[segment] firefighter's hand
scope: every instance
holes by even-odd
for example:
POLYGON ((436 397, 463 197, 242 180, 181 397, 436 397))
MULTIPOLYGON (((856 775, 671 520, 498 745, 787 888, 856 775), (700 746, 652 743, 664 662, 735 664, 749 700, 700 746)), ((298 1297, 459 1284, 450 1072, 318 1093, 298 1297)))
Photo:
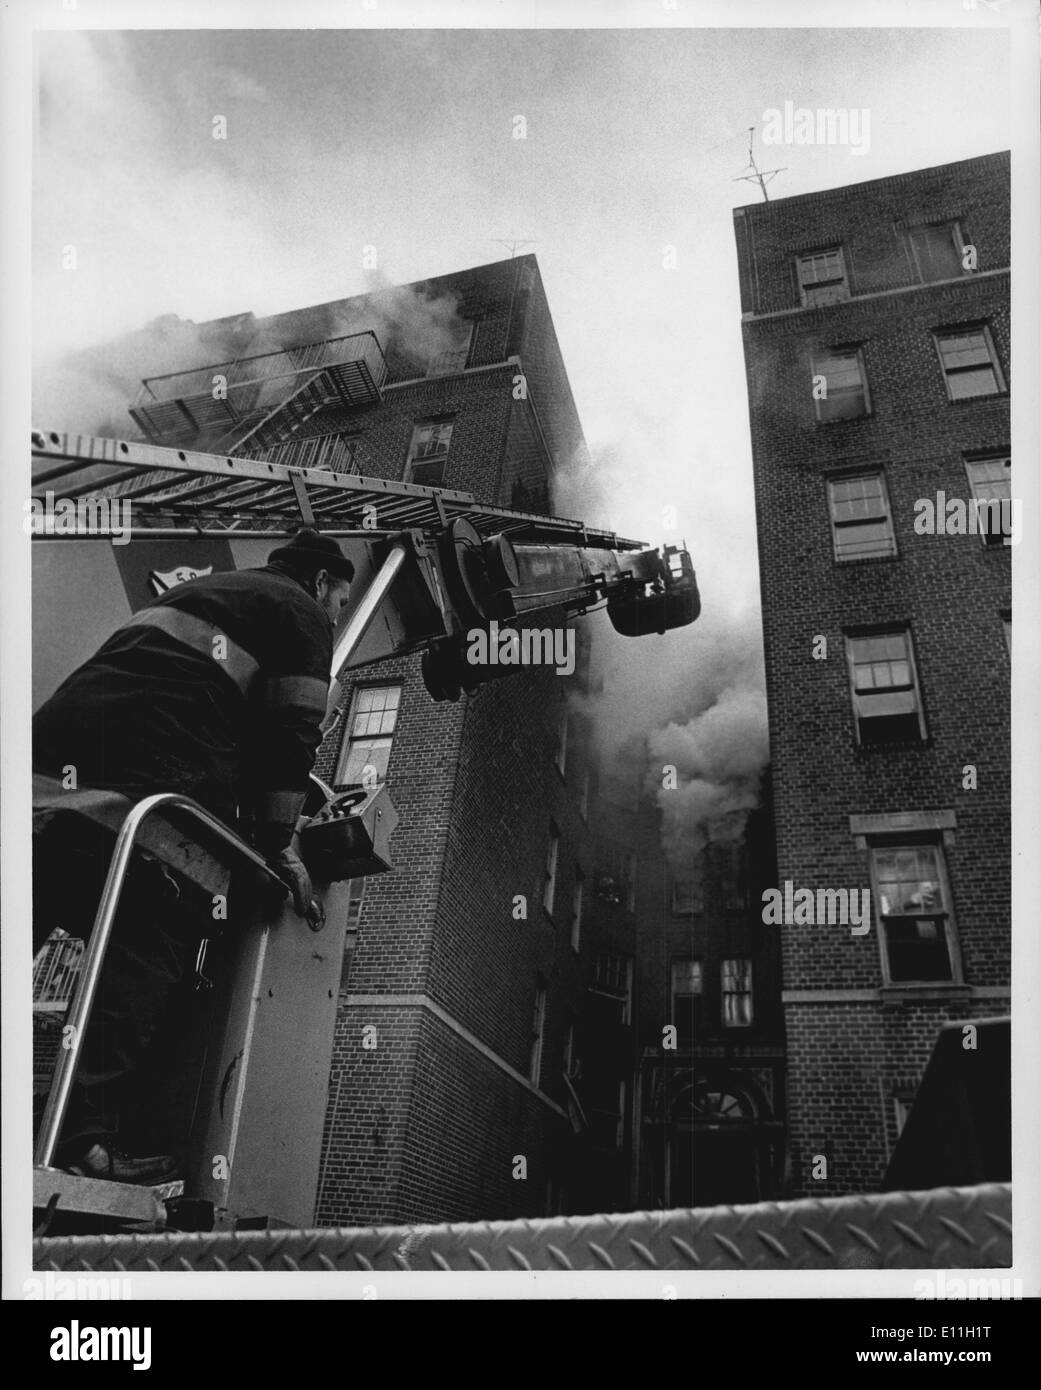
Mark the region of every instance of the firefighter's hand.
POLYGON ((290 886, 294 907, 298 915, 305 916, 310 914, 313 895, 313 890, 309 874, 302 860, 293 846, 287 846, 279 852, 272 861, 273 866, 279 874, 290 886))

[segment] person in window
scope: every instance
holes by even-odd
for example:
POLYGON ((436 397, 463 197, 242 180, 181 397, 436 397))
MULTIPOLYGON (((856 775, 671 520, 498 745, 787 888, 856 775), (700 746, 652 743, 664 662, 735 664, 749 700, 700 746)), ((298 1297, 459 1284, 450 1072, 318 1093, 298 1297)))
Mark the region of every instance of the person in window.
MULTIPOLYGON (((194 578, 175 586, 133 616, 39 708, 33 720, 34 814, 34 951, 56 926, 81 937, 89 935, 112 849, 111 798, 104 816, 98 791, 119 792, 135 802, 155 792, 181 791, 230 824, 235 824, 292 888, 294 906, 301 915, 310 909, 312 888, 293 840, 322 731, 331 670, 334 622, 349 594, 354 568, 333 539, 307 528, 271 553, 264 567, 194 578)), ((120 1115, 131 1082, 174 990, 193 968, 200 940, 212 923, 186 910, 184 885, 166 866, 138 851, 116 922, 89 1028, 81 1046, 77 1078, 57 1157, 59 1165, 82 1175, 123 1182, 156 1183, 170 1180, 178 1166, 171 1155, 131 1156, 119 1144, 120 1115)))

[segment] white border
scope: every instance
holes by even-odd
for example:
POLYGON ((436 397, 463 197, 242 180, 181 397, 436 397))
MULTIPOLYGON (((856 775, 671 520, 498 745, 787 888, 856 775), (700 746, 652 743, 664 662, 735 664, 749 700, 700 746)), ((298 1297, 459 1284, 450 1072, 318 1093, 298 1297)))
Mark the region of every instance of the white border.
MULTIPOLYGON (((29 542, 20 529, 27 482, 30 385, 30 163, 33 91, 32 38, 35 29, 536 28, 1008 28, 1013 74, 1009 96, 1016 117, 1013 150, 1013 357, 1018 388, 1013 394, 1013 448, 1018 459, 1016 487, 1031 525, 1013 555, 1013 665, 1014 951, 1014 1267, 992 1276, 1021 1278, 1026 1296, 1041 1292, 1041 1191, 1036 1180, 1041 1143, 1038 1078, 1041 935, 1036 924, 1041 895, 1041 801, 1041 727, 1036 720, 1041 673, 1036 601, 1041 589, 1039 475, 1029 464, 1041 456, 1036 384, 1041 378, 1038 317, 1039 285, 1038 18, 1022 0, 981 0, 972 11, 956 0, 943 4, 920 0, 776 0, 768 8, 751 0, 439 0, 320 2, 311 0, 79 0, 16 0, 1 12, 0 118, 5 216, 0 224, 0 262, 5 268, 3 371, 0 375, 0 421, 7 462, 0 477, 0 657, 3 674, 3 776, 0 798, 3 905, 2 968, 4 999, 3 1041, 4 1298, 21 1298, 23 1280, 32 1277, 30 1250, 31 1179, 26 1159, 30 1110, 25 1060, 32 1027, 27 989, 32 953, 27 926, 30 774, 27 750, 30 633, 29 542)), ((131 1275, 133 1298, 273 1299, 362 1298, 374 1287, 379 1298, 663 1298, 671 1287, 678 1297, 912 1298, 915 1278, 933 1278, 936 1271, 779 1271, 767 1273, 443 1274, 131 1275)), ((986 1271, 951 1271, 951 1276, 983 1277, 986 1271)))

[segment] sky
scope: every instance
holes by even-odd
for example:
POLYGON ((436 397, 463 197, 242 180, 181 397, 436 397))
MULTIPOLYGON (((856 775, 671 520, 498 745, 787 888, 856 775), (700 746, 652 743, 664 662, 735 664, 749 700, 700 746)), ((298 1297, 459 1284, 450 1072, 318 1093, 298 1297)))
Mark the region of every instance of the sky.
POLYGON ((694 554, 705 606, 701 621, 639 660, 631 643, 612 644, 601 717, 616 743, 623 732, 653 733, 654 754, 685 764, 694 802, 716 806, 726 772, 709 750, 755 742, 755 757, 739 756, 731 790, 742 805, 766 752, 752 480, 732 209, 763 197, 757 185, 737 179, 747 169, 750 126, 760 167, 783 170, 768 185, 775 199, 1009 148, 1008 32, 967 15, 965 29, 667 29, 72 32, 38 35, 33 217, 35 422, 70 429, 71 400, 48 397, 48 364, 169 313, 198 321, 248 310, 261 316, 364 291, 363 250, 375 247, 380 273, 397 284, 502 259, 513 241, 536 254, 594 466, 559 490, 556 509, 654 543, 685 539, 694 554), (763 144, 768 110, 785 105, 869 112, 864 147, 763 144), (76 247, 76 272, 62 268, 63 247, 76 247), (212 138, 217 116, 226 118, 227 139, 212 138))

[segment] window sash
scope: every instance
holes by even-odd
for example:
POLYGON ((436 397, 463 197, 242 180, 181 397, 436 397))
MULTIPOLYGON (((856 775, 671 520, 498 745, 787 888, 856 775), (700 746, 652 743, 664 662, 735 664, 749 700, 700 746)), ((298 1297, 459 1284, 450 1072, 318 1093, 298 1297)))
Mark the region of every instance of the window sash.
POLYGON ((934 336, 950 400, 957 400, 1002 393, 1004 386, 992 340, 986 326, 978 328, 934 333, 934 336))
POLYGON ((559 832, 552 827, 546 855, 545 868, 545 879, 542 899, 544 908, 548 913, 552 914, 554 904, 559 846, 559 832))
POLYGON ((896 548, 885 482, 882 473, 866 473, 831 479, 828 483, 828 500, 832 526, 835 559, 850 559, 895 554, 896 548))
POLYGON ((410 463, 440 459, 447 456, 454 424, 454 421, 444 421, 415 426, 408 459, 410 463))
POLYGON ((847 350, 831 349, 812 355, 811 362, 813 376, 825 378, 827 396, 822 398, 813 396, 817 419, 822 422, 858 417, 869 412, 870 404, 865 371, 860 349, 847 350))
POLYGON ((885 741, 887 735, 898 741, 925 737, 926 732, 923 708, 909 630, 865 636, 846 636, 850 687, 858 739, 861 743, 885 741), (892 731, 878 721, 897 718, 904 721, 892 731), (907 718, 913 716, 915 727, 913 732, 907 726, 907 718))
POLYGON ((885 978, 888 983, 943 983, 956 981, 958 968, 945 866, 940 845, 886 845, 871 847, 872 869, 880 928, 880 940, 885 978))
POLYGON ((702 961, 697 958, 678 958, 671 963, 671 992, 674 997, 694 997, 701 996, 703 992, 703 982, 702 961))
POLYGON ((750 1027, 753 1018, 752 997, 752 961, 746 958, 731 958, 720 961, 722 1020, 725 1027, 750 1027))
POLYGON ((361 783, 365 766, 371 766, 375 769, 377 782, 382 784, 386 777, 403 687, 399 685, 361 687, 355 691, 346 725, 349 732, 341 750, 335 781, 339 785, 361 783))
POLYGON ((953 223, 943 223, 912 228, 908 230, 908 237, 919 278, 924 283, 956 278, 964 273, 961 240, 957 226, 953 223))

